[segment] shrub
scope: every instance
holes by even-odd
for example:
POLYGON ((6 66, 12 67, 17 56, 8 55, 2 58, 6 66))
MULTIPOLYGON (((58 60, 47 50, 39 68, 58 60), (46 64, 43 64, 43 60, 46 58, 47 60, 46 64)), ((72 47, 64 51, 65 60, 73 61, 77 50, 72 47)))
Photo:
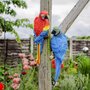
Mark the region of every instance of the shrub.
POLYGON ((77 56, 77 59, 76 57, 78 64, 78 71, 83 74, 85 75, 89 74, 90 76, 90 57, 87 56, 82 54, 82 55, 77 56))
POLYGON ((76 75, 78 76, 70 75, 65 75, 66 77, 61 81, 60 86, 60 90, 89 90, 90 85, 89 87, 90 84, 89 81, 90 83, 89 75, 86 76, 81 74, 76 75))
POLYGON ((4 67, 2 65, 0 68, 0 82, 4 81, 4 75, 3 77, 4 71, 4 67))

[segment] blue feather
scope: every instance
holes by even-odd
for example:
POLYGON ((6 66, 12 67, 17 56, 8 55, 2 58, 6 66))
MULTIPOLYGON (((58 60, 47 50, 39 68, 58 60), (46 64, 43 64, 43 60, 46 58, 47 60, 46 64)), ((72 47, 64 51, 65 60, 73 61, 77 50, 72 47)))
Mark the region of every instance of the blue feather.
POLYGON ((57 81, 60 75, 61 67, 60 67, 64 58, 66 52, 68 47, 67 38, 63 33, 58 34, 57 36, 53 36, 51 39, 51 48, 54 54, 55 58, 56 66, 56 70, 54 80, 57 81))

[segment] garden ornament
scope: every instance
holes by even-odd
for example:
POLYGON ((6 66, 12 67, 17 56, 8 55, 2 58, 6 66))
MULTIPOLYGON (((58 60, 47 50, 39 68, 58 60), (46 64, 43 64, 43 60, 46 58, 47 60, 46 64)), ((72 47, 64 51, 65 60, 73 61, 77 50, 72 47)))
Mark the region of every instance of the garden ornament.
POLYGON ((54 28, 51 33, 53 34, 53 35, 51 39, 51 49, 54 55, 55 59, 55 62, 56 66, 55 64, 56 68, 55 75, 53 83, 54 84, 58 81, 60 74, 62 61, 64 60, 64 57, 68 47, 67 37, 62 33, 58 27, 54 27, 54 28))
POLYGON ((87 47, 85 47, 82 49, 84 53, 87 53, 89 50, 89 48, 87 47))
POLYGON ((48 31, 50 27, 48 15, 48 12, 46 11, 41 11, 39 15, 39 16, 36 17, 34 21, 34 34, 35 38, 34 41, 37 45, 37 61, 36 59, 37 64, 40 64, 40 55, 42 52, 44 41, 45 37, 49 36, 48 35, 48 32, 50 31, 48 31))

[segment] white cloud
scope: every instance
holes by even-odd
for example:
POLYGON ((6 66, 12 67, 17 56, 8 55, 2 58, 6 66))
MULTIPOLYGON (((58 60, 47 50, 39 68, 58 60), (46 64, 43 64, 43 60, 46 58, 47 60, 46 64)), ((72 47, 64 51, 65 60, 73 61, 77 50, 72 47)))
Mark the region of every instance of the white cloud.
POLYGON ((86 24, 83 22, 80 21, 78 22, 70 28, 68 32, 65 34, 70 37, 75 36, 86 36, 84 35, 89 36, 90 36, 90 25, 86 24), (73 27, 74 27, 74 28, 73 29, 73 27))
MULTIPOLYGON (((69 30, 66 35, 70 37, 70 36, 77 35, 90 35, 90 28, 89 30, 90 26, 90 1, 88 4, 79 16, 75 21, 69 30)), ((53 0, 52 11, 52 16, 53 14, 52 19, 52 24, 53 26, 58 25, 60 24, 67 15, 77 2, 79 0, 53 0)), ((17 11, 17 17, 15 18, 28 18, 33 21, 35 17, 39 14, 40 8, 40 0, 24 0, 27 2, 28 8, 23 10, 18 8, 14 9, 17 11)), ((22 29, 18 29, 20 30, 19 34, 21 32, 26 33, 26 29, 24 28, 23 32, 22 29)))
MULTIPOLYGON (((28 29, 30 28, 25 29, 27 28, 21 28, 23 27, 17 28, 15 27, 16 32, 20 35, 18 36, 22 39, 31 37, 29 36, 32 35, 33 35, 33 30, 28 29)), ((5 35, 6 39, 14 39, 15 37, 15 35, 8 32, 6 32, 5 35)), ((0 35, 0 38, 4 39, 4 32, 1 37, 0 35)))
POLYGON ((57 4, 61 5, 72 4, 77 2, 79 0, 52 0, 53 2, 53 4, 57 4))
MULTIPOLYGON (((65 5, 53 5, 52 10, 52 14, 53 16, 57 16, 59 18, 55 21, 59 21, 58 25, 59 24, 64 20, 64 19, 70 11, 74 6, 74 4, 69 4, 65 5)), ((54 25, 56 24, 53 22, 51 22, 55 24, 54 25)), ((54 19, 54 17, 51 18, 54 19)))
POLYGON ((66 34, 66 35, 70 37, 73 36, 90 36, 90 1, 88 4, 78 17, 70 28, 66 34))

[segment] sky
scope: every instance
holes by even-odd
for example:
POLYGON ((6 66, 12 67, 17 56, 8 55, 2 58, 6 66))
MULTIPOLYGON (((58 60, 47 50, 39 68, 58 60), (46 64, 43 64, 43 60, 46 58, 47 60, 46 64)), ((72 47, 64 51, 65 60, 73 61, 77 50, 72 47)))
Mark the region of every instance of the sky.
MULTIPOLYGON (((75 36, 90 36, 90 2, 89 2, 81 13, 69 29, 66 34, 66 36, 70 37, 75 36)), ((79 0, 52 0, 52 27, 57 26, 61 23, 68 14, 70 11, 74 6, 77 2, 79 0)), ((18 8, 14 8, 11 4, 12 9, 13 7, 17 13, 16 19, 17 18, 26 18, 30 19, 31 23, 33 23, 34 18, 39 14, 40 8, 40 0, 25 0, 28 6, 28 8, 23 10, 18 8)), ((33 30, 30 30, 28 27, 28 29, 20 27, 19 29, 17 28, 15 28, 18 33, 19 33, 20 37, 25 38, 27 38, 31 35, 29 34, 33 34, 33 30)), ((8 33, 6 34, 8 38, 13 37, 14 37, 14 36, 8 33)), ((13 19, 13 17, 10 18, 13 19)))

